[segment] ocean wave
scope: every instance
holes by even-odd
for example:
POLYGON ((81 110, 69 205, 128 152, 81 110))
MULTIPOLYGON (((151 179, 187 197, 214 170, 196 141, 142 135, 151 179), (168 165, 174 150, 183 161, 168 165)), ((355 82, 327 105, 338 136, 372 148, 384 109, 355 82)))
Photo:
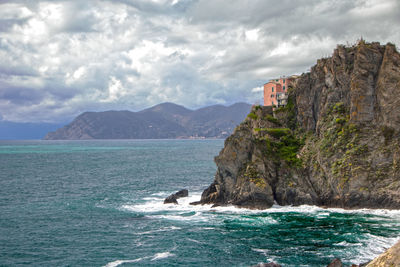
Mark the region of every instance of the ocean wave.
POLYGON ((122 205, 122 209, 130 211, 146 213, 154 213, 164 211, 184 211, 209 210, 212 205, 203 206, 199 205, 195 206, 189 204, 192 202, 198 201, 200 199, 201 193, 196 193, 192 194, 188 197, 178 199, 178 205, 174 204, 163 204, 165 197, 169 195, 169 193, 158 193, 152 194, 152 197, 147 197, 143 198, 144 203, 136 204, 128 204, 122 205))
POLYGON ((214 207, 211 205, 190 205, 191 202, 198 201, 201 197, 201 192, 195 192, 190 194, 189 197, 178 199, 178 205, 174 204, 163 204, 164 198, 174 192, 157 192, 148 197, 143 198, 144 203, 136 204, 126 204, 121 206, 121 209, 124 210, 145 213, 154 213, 167 211, 174 212, 188 212, 192 211, 197 212, 212 212, 232 214, 251 214, 286 213, 290 212, 308 214, 314 214, 321 218, 329 216, 333 213, 351 214, 372 215, 381 217, 396 218, 400 219, 400 210, 370 209, 353 209, 351 210, 339 208, 325 208, 311 205, 289 206, 282 206, 275 204, 270 209, 260 210, 256 210, 244 208, 239 208, 233 205, 214 207))
POLYGON ((201 192, 196 192, 192 193, 187 197, 178 199, 178 205, 174 204, 164 204, 164 198, 174 192, 158 192, 143 198, 141 203, 129 203, 121 205, 119 209, 125 211, 146 214, 147 217, 152 218, 170 220, 200 222, 206 221, 213 217, 220 215, 228 216, 229 215, 256 215, 249 219, 244 218, 240 219, 245 223, 250 223, 254 225, 271 224, 278 223, 275 219, 271 218, 270 214, 283 213, 294 213, 303 214, 321 219, 327 218, 330 216, 338 214, 348 214, 376 216, 381 220, 388 220, 393 227, 393 219, 400 222, 400 210, 368 209, 359 209, 349 210, 338 208, 325 208, 311 205, 291 206, 282 206, 275 204, 270 209, 260 210, 256 210, 236 207, 231 205, 227 206, 212 207, 212 205, 190 205, 190 203, 197 201, 201 198, 201 192), (263 215, 263 217, 256 216, 263 215))
POLYGON ((365 263, 376 257, 392 246, 400 240, 399 236, 391 238, 389 237, 384 237, 371 234, 366 234, 358 239, 364 244, 360 246, 357 252, 354 256, 353 254, 354 259, 353 261, 357 264, 365 263), (365 239, 361 241, 361 238, 365 239))
MULTIPOLYGON (((129 202, 119 207, 122 211, 143 214, 147 217, 160 220, 177 221, 192 224, 198 222, 202 224, 198 226, 203 230, 214 230, 223 225, 233 227, 237 224, 246 227, 263 227, 269 225, 280 223, 280 212, 285 217, 285 213, 300 216, 313 217, 322 221, 330 220, 330 217, 337 220, 343 217, 341 214, 355 215, 357 218, 364 217, 368 220, 368 227, 363 227, 361 223, 354 222, 354 233, 345 232, 337 233, 343 236, 340 241, 332 245, 340 249, 346 249, 342 258, 351 257, 348 260, 355 263, 363 263, 368 261, 396 243, 400 239, 381 235, 368 232, 375 227, 384 227, 395 228, 400 226, 400 210, 368 209, 361 209, 349 210, 338 208, 326 208, 308 205, 294 206, 282 206, 275 204, 269 209, 263 210, 256 210, 240 208, 233 206, 212 207, 212 205, 190 205, 191 202, 198 201, 201 197, 201 192, 197 192, 191 193, 189 197, 178 199, 179 204, 164 204, 164 198, 174 192, 157 192, 141 199, 139 203, 135 203, 129 202), (357 234, 357 238, 351 237, 357 234)), ((182 229, 179 227, 175 226, 171 226, 136 234, 141 235, 152 234, 157 232, 172 231, 182 229)), ((163 252, 150 257, 151 260, 155 260, 173 256, 172 252, 163 252)), ((262 248, 253 248, 252 250, 262 254, 269 258, 268 251, 262 248)), ((304 224, 304 230, 307 231, 308 226, 304 224)), ((196 240, 189 240, 193 242, 200 242, 196 240)), ((311 231, 315 230, 312 224, 311 231)), ((271 258, 271 260, 280 260, 271 258)))
POLYGON ((164 259, 173 256, 175 256, 176 255, 168 251, 165 252, 163 252, 157 253, 152 256, 142 257, 137 259, 131 260, 116 260, 112 262, 106 264, 104 267, 116 267, 123 264, 128 263, 134 263, 149 259, 151 260, 149 261, 154 261, 164 259))
POLYGON ((140 258, 133 260, 116 260, 112 262, 106 264, 104 267, 114 267, 118 266, 122 264, 128 263, 132 263, 139 262, 146 258, 146 257, 144 258, 140 258))
POLYGON ((169 226, 171 227, 165 227, 155 230, 143 232, 137 232, 134 234, 139 235, 146 235, 160 232, 164 232, 171 231, 179 230, 182 228, 174 226, 169 226))
POLYGON ((161 252, 163 253, 159 253, 155 254, 151 260, 152 261, 158 260, 166 258, 173 256, 175 255, 169 252, 161 252))
POLYGON ((261 254, 266 257, 265 262, 279 262, 279 259, 276 257, 271 257, 270 255, 270 251, 269 249, 253 248, 252 247, 252 251, 254 251, 261 254))

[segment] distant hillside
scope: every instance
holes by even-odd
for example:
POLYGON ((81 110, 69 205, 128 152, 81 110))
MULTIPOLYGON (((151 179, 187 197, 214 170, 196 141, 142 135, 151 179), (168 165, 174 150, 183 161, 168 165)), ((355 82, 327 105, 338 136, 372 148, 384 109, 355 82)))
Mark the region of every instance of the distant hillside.
POLYGON ((171 103, 163 103, 138 112, 124 111, 86 112, 77 117, 69 124, 61 128, 54 132, 49 132, 44 139, 49 140, 68 140, 91 139, 161 139, 184 138, 224 138, 230 135, 235 127, 244 119, 250 110, 251 105, 244 103, 237 103, 228 107, 220 105, 215 105, 195 110, 191 110, 179 105, 171 103))

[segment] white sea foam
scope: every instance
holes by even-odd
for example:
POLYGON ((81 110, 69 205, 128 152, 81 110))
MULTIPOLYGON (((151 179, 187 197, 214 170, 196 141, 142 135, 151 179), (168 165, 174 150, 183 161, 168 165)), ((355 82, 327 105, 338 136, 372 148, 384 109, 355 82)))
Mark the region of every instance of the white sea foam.
POLYGON ((159 192, 151 194, 152 196, 156 196, 165 197, 170 195, 172 193, 164 192, 159 192))
POLYGON ((157 197, 146 197, 142 199, 148 201, 150 200, 155 201, 157 201, 161 198, 157 197))
POLYGON ((155 233, 160 232, 172 231, 176 230, 180 230, 182 228, 174 226, 169 226, 171 227, 165 227, 155 230, 143 232, 138 232, 134 234, 141 235, 146 235, 155 233))
MULTIPOLYGON (((136 204, 128 204, 122 205, 120 209, 133 212, 146 213, 148 217, 160 219, 196 222, 201 222, 208 221, 211 216, 222 214, 228 215, 245 214, 258 214, 266 211, 258 210, 242 209, 232 206, 216 207, 212 207, 212 205, 190 205, 190 203, 200 200, 201 196, 201 192, 191 193, 189 197, 181 198, 178 199, 178 205, 174 204, 165 204, 163 203, 165 195, 170 195, 170 193, 161 193, 161 192, 148 197, 144 198, 144 203, 136 204), (161 195, 164 195, 162 198, 161 195)), ((266 218, 264 219, 260 219, 260 221, 264 220, 264 223, 276 223, 272 218, 266 218)))
POLYGON ((169 252, 161 252, 163 253, 159 253, 155 254, 151 260, 152 261, 163 259, 169 257, 173 256, 175 255, 169 252))
POLYGON ((267 256, 270 251, 271 250, 265 249, 257 249, 253 248, 252 250, 256 252, 258 252, 264 255, 265 256, 267 256))
POLYGON ((359 246, 363 246, 363 244, 361 243, 352 243, 345 241, 344 241, 334 244, 338 246, 350 247, 359 246))
POLYGON ((284 213, 289 212, 293 212, 307 214, 314 214, 320 217, 328 216, 332 213, 355 214, 359 214, 372 215, 382 217, 386 217, 391 218, 400 219, 400 210, 373 209, 357 209, 351 210, 339 208, 324 208, 316 206, 307 205, 295 206, 280 206, 275 204, 269 209, 263 211, 266 213, 276 213, 280 212, 284 213))
POLYGON ((266 257, 266 262, 278 262, 279 259, 275 258, 276 257, 272 257, 268 254, 270 254, 270 250, 266 249, 252 248, 252 250, 261 254, 266 257))
POLYGON ((186 238, 187 240, 198 244, 205 244, 205 243, 194 239, 188 238, 186 238))
MULTIPOLYGON (((400 219, 400 210, 368 209, 349 210, 338 208, 324 208, 316 206, 307 205, 295 206, 281 206, 274 204, 271 208, 264 210, 255 210, 243 208, 239 208, 234 206, 228 206, 212 207, 212 205, 190 205, 190 203, 200 200, 201 196, 201 192, 191 193, 189 197, 181 198, 178 199, 178 205, 172 204, 164 204, 163 202, 165 197, 171 194, 173 192, 159 192, 153 194, 149 197, 144 198, 144 203, 136 204, 126 204, 120 207, 123 210, 144 213, 151 214, 157 218, 173 220, 188 221, 203 221, 209 219, 210 214, 241 214, 245 215, 258 214, 281 213, 293 212, 313 215, 319 218, 323 218, 328 217, 332 213, 359 214, 367 214, 382 217, 386 217, 389 219, 400 219), (161 212, 168 212, 168 214, 156 214, 161 212), (185 213, 195 212, 193 214, 185 214, 185 213)), ((265 220, 265 223, 276 223, 270 218, 265 220)))
POLYGON ((159 260, 162 259, 170 257, 175 255, 168 251, 166 252, 157 253, 152 256, 144 257, 132 260, 116 260, 112 262, 106 264, 104 267, 114 267, 118 266, 122 264, 129 263, 133 263, 142 261, 147 259, 151 259, 151 261, 159 260))
POLYGON ((377 236, 370 234, 366 234, 365 236, 367 239, 363 241, 363 246, 360 246, 360 248, 358 252, 354 257, 354 262, 360 264, 360 263, 364 263, 376 257, 392 246, 397 242, 400 240, 398 237, 392 238, 383 237, 377 236))
POLYGON ((131 260, 117 260, 106 264, 104 267, 115 267, 125 263, 133 263, 138 262, 146 258, 137 258, 139 259, 131 260))

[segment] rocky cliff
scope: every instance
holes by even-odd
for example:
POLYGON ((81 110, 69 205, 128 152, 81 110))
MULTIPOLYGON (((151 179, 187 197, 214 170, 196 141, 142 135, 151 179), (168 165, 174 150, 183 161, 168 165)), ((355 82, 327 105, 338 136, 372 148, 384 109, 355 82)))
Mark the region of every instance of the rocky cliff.
POLYGON ((270 107, 255 106, 247 117, 226 140, 224 148, 215 159, 218 168, 214 181, 203 193, 200 203, 211 203, 219 205, 231 204, 242 207, 265 209, 269 207, 275 202, 281 205, 292 205, 309 204, 330 207, 357 208, 400 208, 400 56, 393 44, 383 45, 361 41, 357 45, 350 47, 339 45, 331 57, 318 60, 309 73, 302 74, 294 83, 289 93, 288 105, 274 110, 270 107))

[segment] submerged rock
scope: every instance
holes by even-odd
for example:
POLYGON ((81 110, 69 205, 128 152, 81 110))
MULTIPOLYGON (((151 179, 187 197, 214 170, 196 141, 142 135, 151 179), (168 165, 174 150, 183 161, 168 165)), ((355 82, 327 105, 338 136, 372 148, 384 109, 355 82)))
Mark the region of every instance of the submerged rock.
POLYGON ((187 189, 183 189, 169 196, 164 200, 164 204, 169 204, 171 203, 178 204, 178 203, 177 199, 188 196, 188 191, 187 189))
POLYGON ((233 205, 246 208, 263 209, 271 207, 275 202, 281 205, 299 205, 306 204, 326 207, 357 208, 379 208, 400 209, 400 55, 393 44, 366 43, 361 41, 354 47, 338 46, 330 58, 320 59, 310 72, 300 76, 289 90, 288 102, 286 106, 274 110, 270 107, 254 106, 250 114, 225 141, 224 147, 215 159, 217 170, 214 181, 203 193, 200 204, 233 205))

